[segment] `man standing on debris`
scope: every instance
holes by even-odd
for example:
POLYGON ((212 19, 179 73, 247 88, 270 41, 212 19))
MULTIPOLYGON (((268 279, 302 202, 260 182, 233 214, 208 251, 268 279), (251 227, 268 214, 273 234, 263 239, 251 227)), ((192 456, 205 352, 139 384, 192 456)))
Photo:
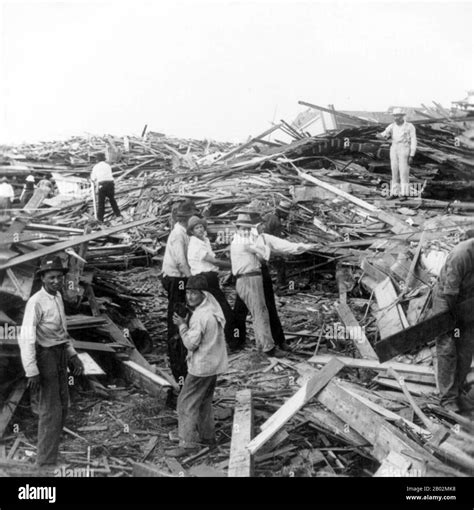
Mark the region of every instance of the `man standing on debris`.
POLYGON ((442 406, 455 412, 473 410, 473 403, 464 391, 464 385, 471 366, 474 349, 474 321, 471 313, 459 315, 459 304, 474 297, 474 230, 468 230, 465 234, 465 239, 455 246, 448 256, 439 276, 434 292, 432 312, 436 314, 451 311, 456 317, 457 324, 453 332, 441 335, 436 340, 437 362, 437 378, 440 395, 440 402, 442 406))
POLYGON ((0 217, 11 207, 11 204, 14 199, 14 192, 13 187, 9 183, 7 177, 3 176, 0 181, 0 217))
POLYGON ((264 259, 266 255, 265 249, 256 245, 256 236, 251 233, 251 229, 256 226, 248 214, 240 213, 235 223, 237 231, 230 246, 232 272, 236 278, 236 288, 237 296, 234 308, 234 314, 239 334, 239 339, 241 343, 245 342, 245 318, 249 310, 252 317, 257 349, 271 356, 278 353, 272 336, 269 312, 266 304, 260 260, 264 259))
POLYGON ((234 326, 233 313, 224 293, 220 287, 218 274, 219 268, 226 269, 230 269, 231 265, 230 261, 223 260, 216 258, 206 233, 206 221, 198 216, 192 216, 188 222, 188 234, 190 237, 187 256, 192 276, 200 274, 206 278, 209 292, 214 296, 221 307, 226 321, 225 334, 226 341, 230 347, 234 345, 234 326))
POLYGON ((212 402, 218 374, 225 372, 228 367, 228 360, 224 333, 225 319, 221 308, 219 304, 209 291, 206 279, 202 274, 189 277, 186 287, 186 297, 188 305, 193 311, 187 326, 187 319, 174 314, 174 322, 179 328, 179 333, 188 351, 187 361, 188 373, 178 399, 177 411, 178 415, 179 448, 167 451, 166 455, 175 457, 188 456, 202 445, 213 445, 216 441, 212 402))
POLYGON ((97 218, 99 222, 103 222, 105 207, 105 200, 107 197, 109 201, 115 216, 121 218, 122 216, 116 201, 115 198, 115 185, 111 166, 106 161, 106 157, 104 153, 99 153, 97 156, 97 164, 92 168, 91 178, 98 190, 98 207, 97 218))
POLYGON ((182 202, 176 212, 176 222, 168 238, 162 266, 163 274, 162 283, 168 295, 167 328, 168 352, 171 370, 176 381, 182 385, 187 374, 186 361, 186 351, 178 333, 178 329, 173 321, 173 315, 179 308, 183 308, 186 303, 186 286, 187 278, 191 276, 191 272, 187 258, 189 239, 187 232, 187 226, 189 218, 197 213, 193 202, 182 202))
POLYGON ((391 138, 392 142, 390 152, 390 156, 392 176, 389 199, 393 199, 399 196, 400 200, 405 200, 410 193, 409 186, 409 171, 415 155, 417 144, 416 131, 413 124, 406 122, 405 118, 405 114, 401 108, 394 108, 392 113, 396 121, 391 124, 380 134, 375 135, 386 139, 391 138))
POLYGON ((68 361, 71 365, 73 376, 80 376, 83 372, 83 365, 72 345, 71 339, 67 332, 66 319, 63 302, 60 292, 67 269, 63 267, 60 256, 46 256, 41 262, 39 272, 42 282, 42 288, 29 299, 26 305, 19 341, 22 362, 28 381, 28 386, 33 391, 39 390, 39 413, 37 463, 39 469, 53 467, 57 461, 60 438, 64 425, 69 403, 67 371, 68 361))
POLYGON ((30 175, 27 176, 20 198, 20 202, 23 207, 25 206, 32 197, 34 193, 35 187, 35 180, 34 176, 30 174, 30 175))

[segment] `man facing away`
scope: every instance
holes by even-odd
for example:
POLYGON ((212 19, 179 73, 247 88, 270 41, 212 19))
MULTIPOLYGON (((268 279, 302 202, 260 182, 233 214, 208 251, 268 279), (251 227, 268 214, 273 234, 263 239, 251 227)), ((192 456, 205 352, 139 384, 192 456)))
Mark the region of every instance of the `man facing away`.
POLYGON ((111 166, 106 161, 106 157, 104 153, 99 153, 97 156, 97 163, 93 168, 91 174, 91 178, 98 190, 98 205, 97 218, 99 222, 103 222, 105 207, 105 199, 108 198, 113 211, 116 217, 120 217, 122 216, 115 198, 115 185, 111 166))
POLYGON ((474 297, 474 230, 468 230, 465 234, 466 239, 456 245, 448 256, 440 273, 434 292, 432 313, 436 314, 451 311, 456 316, 456 325, 454 331, 439 336, 436 340, 437 364, 437 377, 440 396, 440 404, 446 408, 455 412, 472 410, 472 404, 464 391, 464 385, 471 366, 474 349, 474 323, 471 309, 470 313, 459 312, 459 303, 474 297))
POLYGON ((188 351, 187 361, 188 371, 183 387, 179 395, 177 408, 178 420, 179 448, 165 453, 170 456, 179 457, 191 454, 202 445, 213 445, 216 441, 212 402, 218 374, 225 372, 228 367, 228 361, 224 331, 225 319, 220 305, 208 290, 206 278, 202 274, 188 278, 186 289, 186 297, 189 308, 194 310, 189 320, 174 313, 174 322, 179 328, 179 333, 188 351))
POLYGON ((67 332, 65 310, 60 292, 63 282, 63 276, 67 272, 58 256, 48 256, 42 259, 39 272, 43 287, 29 299, 26 305, 19 340, 22 362, 28 382, 28 387, 33 391, 39 390, 39 413, 37 459, 37 465, 39 469, 54 467, 57 461, 60 440, 66 417, 69 403, 67 372, 68 361, 72 364, 74 377, 83 374, 83 365, 72 345, 71 339, 67 332))
POLYGON ((409 172, 416 150, 417 144, 416 131, 414 125, 405 121, 405 114, 401 108, 394 108, 393 114, 395 121, 391 124, 380 134, 375 135, 378 137, 382 137, 386 139, 391 138, 392 142, 390 152, 390 156, 392 176, 389 199, 393 199, 399 196, 400 200, 405 200, 410 193, 409 186, 409 172))

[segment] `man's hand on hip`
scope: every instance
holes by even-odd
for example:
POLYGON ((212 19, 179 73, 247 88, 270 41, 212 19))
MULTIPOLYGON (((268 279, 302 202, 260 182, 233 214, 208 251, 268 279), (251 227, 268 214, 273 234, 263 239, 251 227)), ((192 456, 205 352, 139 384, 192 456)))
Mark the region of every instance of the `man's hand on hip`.
POLYGON ((39 374, 31 377, 28 377, 28 388, 32 389, 30 390, 35 390, 39 389, 40 385, 40 376, 39 374))

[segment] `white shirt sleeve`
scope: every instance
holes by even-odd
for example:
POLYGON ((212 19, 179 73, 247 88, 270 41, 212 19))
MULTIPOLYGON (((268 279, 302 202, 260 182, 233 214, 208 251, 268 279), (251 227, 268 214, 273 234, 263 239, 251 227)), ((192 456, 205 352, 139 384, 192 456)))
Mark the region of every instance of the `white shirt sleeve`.
POLYGON ((262 238, 264 236, 267 245, 269 245, 272 252, 283 254, 298 254, 310 249, 310 245, 307 245, 303 243, 294 243, 269 234, 262 234, 262 238))
POLYGON ((390 124, 381 134, 384 138, 388 138, 392 135, 393 125, 394 124, 390 124))
POLYGON ((32 377, 38 375, 39 372, 36 360, 36 326, 39 320, 39 313, 36 301, 30 300, 26 303, 25 311, 19 338, 19 344, 22 363, 27 377, 32 377))

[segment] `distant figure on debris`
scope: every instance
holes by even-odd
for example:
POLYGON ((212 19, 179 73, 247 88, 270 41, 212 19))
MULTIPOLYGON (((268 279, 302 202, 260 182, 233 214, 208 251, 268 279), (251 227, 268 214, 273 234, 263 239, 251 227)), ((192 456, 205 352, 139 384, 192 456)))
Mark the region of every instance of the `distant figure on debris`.
POLYGON ((30 175, 27 176, 20 198, 20 202, 23 207, 27 204, 32 197, 34 193, 35 187, 35 180, 34 176, 30 174, 30 175))
POLYGON ((188 278, 186 289, 186 298, 188 306, 193 312, 189 320, 189 327, 186 319, 175 313, 174 322, 179 328, 179 334, 188 351, 187 361, 188 371, 183 387, 179 395, 177 404, 178 422, 179 448, 165 452, 165 455, 176 457, 188 456, 205 446, 216 444, 214 417, 212 403, 218 374, 225 372, 228 367, 228 361, 224 331, 225 319, 220 305, 209 291, 206 279, 202 274, 188 278))
POLYGON ((474 401, 468 398, 464 386, 471 366, 474 349, 474 317, 472 313, 461 316, 458 312, 460 303, 474 297, 474 230, 468 230, 465 234, 466 239, 457 244, 448 256, 439 276, 434 292, 432 313, 436 314, 450 311, 456 316, 457 324, 453 332, 441 335, 436 340, 437 362, 437 378, 440 396, 440 404, 446 408, 455 412, 472 410, 474 406, 474 401))
POLYGON ((392 176, 389 199, 393 199, 398 196, 401 200, 405 200, 410 193, 409 186, 409 171, 415 155, 417 144, 416 131, 414 125, 405 120, 405 114, 401 108, 394 108, 393 115, 396 121, 390 125, 381 133, 375 136, 386 138, 391 138, 392 142, 390 152, 390 156, 392 176))
POLYGON ((14 192, 13 187, 9 183, 7 177, 3 176, 0 180, 0 216, 6 215, 10 217, 10 211, 8 211, 11 207, 11 205, 14 199, 14 192))
POLYGON ((69 404, 67 366, 69 361, 74 377, 83 374, 83 365, 72 345, 71 339, 67 331, 65 311, 60 291, 67 268, 63 267, 60 256, 45 256, 41 262, 39 272, 43 286, 27 301, 19 341, 22 362, 28 381, 28 386, 34 391, 39 389, 39 413, 37 463, 38 469, 53 468, 57 461, 60 440, 69 404))
POLYGON ((188 234, 190 237, 187 256, 190 269, 192 275, 203 275, 206 279, 208 287, 208 291, 213 295, 221 307, 226 320, 225 335, 227 343, 232 347, 234 339, 234 326, 233 313, 224 293, 220 288, 218 272, 219 268, 230 269, 231 265, 230 261, 223 260, 216 258, 206 233, 206 221, 196 216, 192 216, 188 222, 188 234))
POLYGON ((105 205, 105 199, 108 198, 113 211, 116 217, 122 217, 121 213, 115 199, 115 189, 114 180, 111 166, 106 161, 106 157, 104 153, 99 153, 97 156, 98 163, 92 168, 91 178, 98 190, 98 207, 97 218, 99 222, 103 222, 105 205))
POLYGON ((162 266, 163 274, 162 283, 168 295, 167 327, 168 354, 172 373, 177 382, 182 385, 187 374, 186 361, 186 351, 178 333, 178 329, 173 321, 173 315, 179 308, 183 308, 186 303, 186 287, 187 279, 192 275, 187 258, 189 239, 187 232, 188 219, 197 213, 194 204, 188 201, 180 204, 180 206, 176 211, 176 223, 168 238, 162 266))

